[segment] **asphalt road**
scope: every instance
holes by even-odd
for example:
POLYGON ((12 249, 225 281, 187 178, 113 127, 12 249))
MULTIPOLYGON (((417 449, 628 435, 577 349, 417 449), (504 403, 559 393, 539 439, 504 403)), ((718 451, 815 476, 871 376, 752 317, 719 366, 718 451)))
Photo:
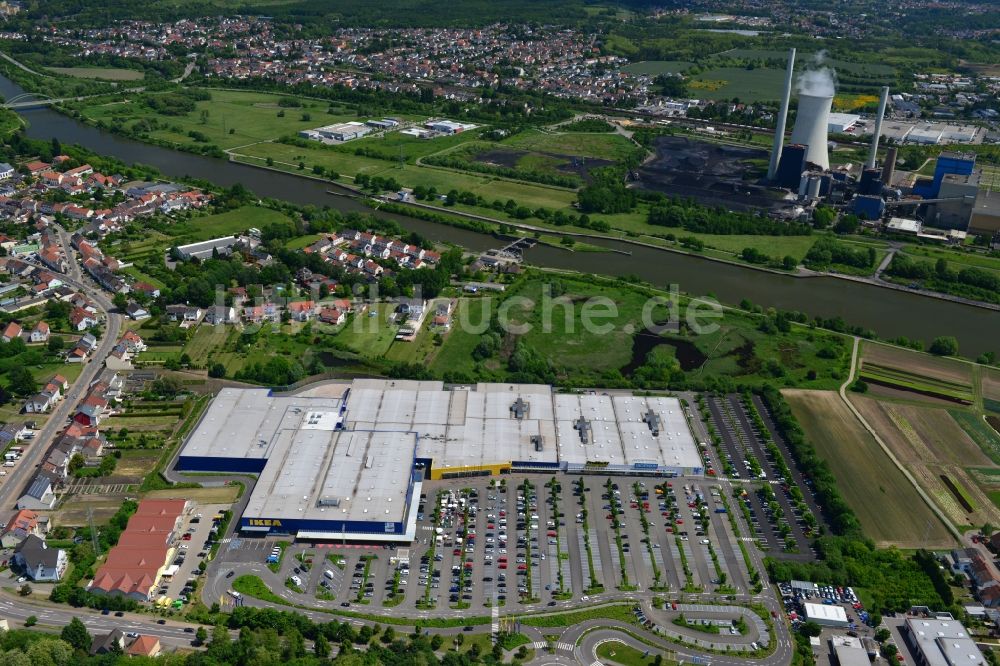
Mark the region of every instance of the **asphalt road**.
MULTIPOLYGON (((0 507, 10 515, 16 503, 34 477, 45 455, 57 434, 63 430, 68 420, 74 413, 79 402, 85 397, 87 389, 103 370, 104 359, 112 351, 121 330, 122 319, 120 315, 111 313, 112 304, 100 289, 80 278, 80 269, 72 252, 67 252, 70 264, 70 272, 61 276, 62 281, 86 293, 106 316, 106 324, 103 338, 85 366, 81 374, 50 414, 47 421, 30 446, 26 446, 24 455, 18 465, 14 468, 4 484, 0 485, 0 507)), ((61 239, 67 247, 66 233, 60 229, 61 239)))

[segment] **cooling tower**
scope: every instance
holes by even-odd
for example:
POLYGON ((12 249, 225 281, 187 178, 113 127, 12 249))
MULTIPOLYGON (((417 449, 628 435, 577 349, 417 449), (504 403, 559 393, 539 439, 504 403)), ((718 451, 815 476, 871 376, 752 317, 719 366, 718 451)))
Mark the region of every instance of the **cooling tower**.
POLYGON ((816 165, 825 170, 829 170, 829 163, 827 143, 828 131, 828 119, 832 104, 833 96, 820 96, 805 94, 800 94, 798 98, 798 107, 795 125, 790 141, 793 144, 803 144, 807 146, 806 161, 816 165))
POLYGON ((789 53, 786 76, 780 108, 776 121, 774 141, 769 163, 768 180, 773 181, 776 177, 782 152, 787 116, 792 88, 794 64, 796 49, 792 48, 789 53))

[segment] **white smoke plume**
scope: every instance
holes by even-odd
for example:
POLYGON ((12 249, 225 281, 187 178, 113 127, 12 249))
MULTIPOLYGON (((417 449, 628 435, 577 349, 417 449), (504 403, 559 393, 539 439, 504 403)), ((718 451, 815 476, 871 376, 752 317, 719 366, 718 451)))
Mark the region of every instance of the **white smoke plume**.
POLYGON ((804 70, 800 72, 796 80, 796 92, 801 95, 831 97, 835 95, 837 78, 835 70, 825 65, 826 59, 826 51, 820 51, 808 61, 804 70))

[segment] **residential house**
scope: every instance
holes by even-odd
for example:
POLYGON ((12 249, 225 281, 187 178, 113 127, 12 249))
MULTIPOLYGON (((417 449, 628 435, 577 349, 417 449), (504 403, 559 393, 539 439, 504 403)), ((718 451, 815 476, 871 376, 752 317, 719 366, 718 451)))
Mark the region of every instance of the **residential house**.
POLYGON ((66 570, 68 559, 65 550, 57 548, 50 548, 42 538, 34 535, 30 535, 15 547, 13 558, 14 564, 20 568, 28 578, 36 582, 47 582, 60 581, 66 570))
POLYGON ((20 324, 12 321, 4 328, 2 334, 0 334, 0 341, 5 342, 9 342, 17 338, 19 338, 23 330, 20 324))
POLYGON ((126 655, 131 656, 156 657, 160 654, 162 648, 159 640, 156 636, 140 635, 126 648, 126 655))
POLYGON ((144 307, 133 301, 127 304, 126 309, 126 313, 133 321, 141 321, 150 318, 150 314, 144 307))
POLYGON ((137 282, 131 286, 134 292, 142 293, 151 299, 159 298, 160 294, 160 290, 151 284, 144 282, 137 282))
POLYGON ((95 636, 90 647, 90 655, 96 655, 118 653, 124 653, 125 645, 125 635, 120 629, 116 628, 106 635, 95 636))
POLYGON ((0 180, 6 180, 11 178, 14 176, 15 170, 13 166, 8 163, 0 163, 0 180))
POLYGON ((222 324, 233 323, 237 321, 237 316, 235 308, 228 306, 215 306, 208 309, 203 320, 207 324, 213 325, 222 324))
POLYGON ((122 335, 121 341, 132 353, 136 354, 145 351, 147 347, 142 338, 135 331, 129 330, 122 335))
POLYGON ((59 401, 62 399, 62 391, 69 386, 65 379, 59 375, 57 375, 49 380, 39 393, 32 397, 25 403, 24 410, 27 413, 42 413, 46 412, 59 401))
POLYGON ((52 478, 43 472, 40 472, 34 479, 23 496, 21 496, 17 503, 17 509, 50 510, 53 508, 56 501, 56 497, 53 491, 52 478))
POLYGON ((43 527, 47 522, 40 521, 38 512, 26 509, 17 512, 7 524, 0 538, 0 545, 5 548, 12 548, 20 543, 30 535, 44 536, 43 527))
POLYGON ((288 303, 287 308, 290 314, 292 320, 302 322, 308 321, 312 319, 316 310, 315 302, 311 301, 301 301, 288 303))
POLYGON ((166 314, 171 321, 178 321, 195 322, 202 318, 203 312, 199 307, 179 304, 175 304, 166 306, 166 314))
POLYGON ((79 404, 74 420, 84 425, 88 425, 99 426, 101 420, 109 409, 109 401, 97 392, 92 390, 83 401, 79 404))
POLYGON ((324 323, 334 325, 338 325, 343 324, 346 319, 346 314, 341 310, 335 307, 329 308, 322 308, 319 313, 319 320, 324 323))
POLYGON ((50 334, 50 329, 48 324, 43 321, 39 321, 31 332, 30 335, 30 341, 33 343, 43 343, 48 341, 50 334))
POLYGON ((24 422, 9 422, 0 429, 0 448, 8 446, 22 440, 29 430, 24 422))
POLYGON ((91 334, 87 333, 78 340, 75 346, 68 354, 66 360, 72 363, 82 363, 97 345, 97 339, 91 334))
POLYGON ((108 369, 115 370, 130 370, 134 367, 131 361, 133 357, 133 353, 131 353, 125 344, 119 342, 112 350, 105 359, 105 365, 108 369))
POLYGON ((74 329, 80 332, 84 331, 97 325, 98 321, 96 315, 80 307, 75 307, 70 313, 69 318, 70 322, 74 329))

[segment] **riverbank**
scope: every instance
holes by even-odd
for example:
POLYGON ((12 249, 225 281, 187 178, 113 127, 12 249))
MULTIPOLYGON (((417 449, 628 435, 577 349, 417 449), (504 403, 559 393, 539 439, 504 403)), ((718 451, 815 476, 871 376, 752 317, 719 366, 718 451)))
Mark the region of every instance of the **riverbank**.
MULTIPOLYGON (((805 280, 790 280, 791 275, 761 270, 757 267, 726 261, 703 261, 706 257, 633 239, 603 237, 589 240, 594 244, 632 254, 567 252, 543 244, 525 251, 525 261, 530 264, 615 277, 630 276, 661 287, 677 283, 690 293, 711 295, 725 303, 740 303, 744 298, 765 308, 804 312, 825 320, 839 319, 851 325, 876 331, 884 340, 903 336, 928 342, 939 335, 956 335, 964 355, 973 356, 998 349, 994 330, 1000 330, 1000 314, 994 311, 861 282, 822 275, 805 280)), ((64 145, 77 144, 99 154, 113 157, 129 164, 148 164, 168 178, 194 178, 223 187, 241 184, 261 197, 335 209, 344 213, 373 213, 353 196, 331 196, 326 190, 343 188, 343 183, 332 184, 328 179, 310 179, 277 170, 264 170, 239 162, 225 161, 153 146, 88 126, 50 109, 30 109, 19 114, 29 121, 27 137, 48 141, 56 136, 64 145)), ((377 210, 376 215, 392 220, 432 241, 456 244, 480 253, 496 246, 494 236, 377 210)), ((0 76, 0 93, 9 99, 24 91, 0 76)))

